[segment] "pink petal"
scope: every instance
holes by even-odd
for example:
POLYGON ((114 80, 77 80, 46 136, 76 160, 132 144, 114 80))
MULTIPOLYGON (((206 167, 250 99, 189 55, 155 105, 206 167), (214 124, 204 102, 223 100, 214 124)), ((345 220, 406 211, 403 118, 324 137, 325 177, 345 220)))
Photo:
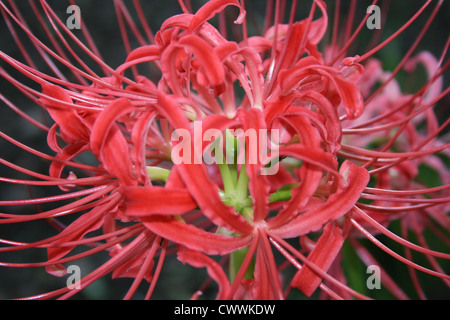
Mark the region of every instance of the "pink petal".
POLYGON ((228 279, 226 275, 221 267, 217 262, 205 255, 199 252, 180 247, 177 252, 178 256, 178 260, 184 263, 187 263, 192 266, 198 268, 206 267, 208 273, 210 277, 216 281, 219 287, 219 291, 216 299, 221 300, 225 299, 229 296, 230 288, 230 284, 228 279))
MULTIPOLYGON (((107 204, 102 206, 97 207, 82 215, 63 230, 52 243, 56 245, 47 249, 48 259, 50 261, 55 261, 65 256, 74 249, 77 245, 67 246, 59 246, 57 245, 82 239, 84 235, 92 231, 99 229, 102 225, 105 212, 110 209, 110 205, 107 204)), ((46 266, 46 271, 54 275, 61 276, 65 275, 65 270, 65 268, 60 264, 46 266), (63 269, 64 273, 61 273, 63 269)))
POLYGON ((148 112, 142 114, 136 122, 132 130, 132 136, 131 136, 134 147, 132 155, 132 158, 135 165, 135 171, 138 178, 144 184, 148 182, 148 177, 146 169, 146 149, 147 135, 150 127, 155 117, 156 112, 152 111, 148 112))
MULTIPOLYGON (((61 153, 56 154, 56 158, 62 161, 52 161, 49 170, 50 176, 56 178, 60 178, 66 165, 63 161, 64 161, 68 161, 72 159, 76 156, 88 150, 88 146, 83 142, 79 142, 77 143, 68 145, 61 150, 61 153)), ((62 185, 58 187, 65 192, 71 189, 66 186, 62 185)))
POLYGON ((366 169, 358 166, 347 160, 342 165, 339 172, 346 182, 346 187, 334 194, 330 196, 327 202, 303 213, 283 226, 273 229, 272 232, 284 238, 290 238, 299 236, 320 229, 322 225, 329 221, 337 219, 347 213, 355 204, 358 200, 362 192, 366 186, 370 178, 369 174, 366 169))
MULTIPOLYGON (((327 271, 340 251, 345 240, 342 234, 342 230, 337 227, 332 223, 328 223, 324 228, 324 232, 320 237, 315 246, 308 256, 308 261, 314 264, 325 272, 327 271)), ((301 270, 298 271, 292 280, 291 286, 297 288, 303 292, 306 296, 310 297, 321 283, 322 279, 312 270, 304 264, 301 270)))
POLYGON ((354 82, 348 81, 343 78, 339 77, 333 77, 332 79, 335 84, 340 97, 341 97, 343 105, 345 109, 349 120, 358 118, 362 114, 364 107, 364 102, 360 92, 354 82))
POLYGON ((122 116, 135 110, 135 107, 130 103, 128 99, 122 98, 115 100, 106 107, 98 116, 96 120, 92 129, 92 134, 90 140, 90 144, 92 152, 97 155, 100 154, 100 150, 107 141, 106 137, 113 126, 114 128, 116 124, 116 120, 122 116))
POLYGON ((206 21, 210 19, 218 13, 222 11, 226 6, 232 5, 236 6, 240 9, 240 13, 238 17, 235 22, 235 23, 239 24, 243 22, 246 13, 244 9, 240 5, 239 0, 210 0, 197 11, 194 16, 189 26, 188 31, 190 33, 194 31, 199 25, 206 21))
POLYGON ((293 197, 285 206, 268 224, 273 228, 277 227, 287 222, 308 204, 318 187, 324 171, 327 171, 331 173, 338 174, 335 169, 338 166, 332 154, 324 152, 320 147, 320 142, 315 129, 307 117, 303 116, 295 116, 285 119, 290 125, 299 129, 296 130, 303 144, 301 145, 294 145, 280 149, 280 155, 289 154, 293 157, 305 161, 300 171, 300 177, 301 185, 292 191, 293 197))
POLYGON ((310 42, 314 45, 318 44, 325 34, 327 30, 328 24, 328 17, 326 9, 326 3, 322 0, 317 0, 313 3, 318 6, 322 12, 322 17, 312 22, 308 32, 308 37, 310 42))
POLYGON ((151 216, 142 219, 142 221, 147 228, 158 235, 174 242, 185 246, 190 249, 202 252, 209 255, 213 254, 224 255, 249 245, 252 237, 252 234, 240 237, 238 236, 230 237, 205 231, 192 225, 186 224, 165 216, 151 216))
POLYGON ((127 99, 121 98, 111 103, 97 118, 92 129, 92 134, 90 140, 91 151, 96 155, 109 173, 117 177, 123 185, 133 185, 137 183, 136 179, 132 174, 133 167, 131 162, 128 144, 125 138, 116 123, 116 119, 125 114, 136 109, 127 99))
POLYGON ((126 196, 127 202, 127 206, 125 214, 129 216, 134 216, 143 217, 156 214, 173 215, 177 215, 185 213, 195 209, 197 205, 187 190, 178 188, 171 188, 155 186, 148 187, 122 187, 122 193, 126 196))
MULTIPOLYGON (((187 187, 190 193, 202 211, 204 215, 208 217, 215 225, 226 227, 227 229, 240 234, 247 234, 251 233, 253 229, 241 215, 235 212, 233 207, 225 205, 220 196, 218 187, 209 177, 205 165, 201 164, 183 164, 177 165, 178 173, 187 187)), ((186 117, 173 98, 160 92, 158 94, 159 107, 158 111, 165 115, 171 124, 176 128, 181 128, 189 130, 190 127, 186 117)))
POLYGON ((260 130, 266 130, 263 115, 260 110, 253 108, 247 111, 243 111, 241 108, 239 115, 243 124, 244 131, 251 130, 255 130, 258 143, 258 147, 253 151, 249 145, 246 146, 247 152, 252 152, 257 153, 256 157, 257 163, 254 164, 250 163, 251 156, 247 155, 246 162, 246 169, 249 179, 249 185, 250 193, 254 201, 254 221, 259 222, 265 218, 269 211, 268 209, 269 193, 270 186, 269 186, 265 175, 261 175, 260 171, 264 165, 261 162, 260 155, 261 151, 258 149, 261 148, 260 142, 260 130))
POLYGON ((255 300, 268 300, 283 299, 283 295, 280 282, 280 275, 277 269, 271 247, 266 234, 262 234, 259 241, 256 253, 255 269, 254 272, 255 280, 253 292, 255 300))
POLYGON ((327 130, 327 142, 334 148, 330 152, 335 152, 338 148, 337 143, 340 143, 342 134, 342 130, 340 122, 337 113, 335 109, 327 99, 321 94, 315 91, 310 90, 298 96, 309 100, 319 108, 325 119, 325 126, 327 130))
MULTIPOLYGON (((117 267, 116 267, 112 273, 112 279, 123 278, 131 278, 135 279, 143 267, 143 265, 148 257, 146 254, 140 254, 134 256, 130 259, 117 267)), ((144 277, 149 283, 152 279, 153 275, 153 269, 154 263, 153 259, 152 259, 146 269, 144 277)), ((119 251, 115 251, 114 254, 110 254, 113 256, 117 255, 119 251)))
POLYGON ((288 156, 297 159, 301 160, 331 173, 337 174, 336 168, 337 166, 336 160, 332 154, 326 152, 319 148, 309 148, 306 146, 298 144, 292 144, 280 148, 279 151, 280 156, 288 156))
MULTIPOLYGON (((201 119, 201 124, 202 132, 201 134, 204 138, 204 134, 207 130, 211 129, 215 129, 221 132, 222 132, 226 129, 231 128, 239 124, 239 119, 235 118, 231 119, 227 116, 220 114, 210 114, 201 119)), ((202 150, 211 142, 208 141, 203 141, 203 145, 202 150)))
POLYGON ((285 206, 274 218, 270 220, 269 224, 271 228, 275 228, 285 223, 290 220, 309 203, 312 197, 316 191, 321 179, 323 174, 321 170, 317 170, 312 166, 306 163, 301 167, 304 168, 305 173, 300 186, 292 191, 293 195, 292 199, 285 206))
POLYGON ((182 46, 190 49, 194 55, 195 58, 199 59, 206 73, 206 75, 212 86, 217 86, 222 84, 224 80, 224 72, 223 65, 213 48, 210 44, 200 37, 196 35, 188 35, 183 37, 179 40, 179 44, 182 46))
POLYGON ((137 48, 130 52, 130 53, 127 57, 126 62, 146 57, 152 56, 159 57, 160 47, 155 45, 146 45, 137 48))
POLYGON ((72 104, 74 103, 66 91, 60 87, 52 84, 42 82, 42 90, 43 94, 47 95, 54 99, 64 102, 60 103, 42 96, 39 100, 42 105, 46 108, 50 115, 60 128, 61 133, 66 141, 69 142, 81 140, 85 141, 89 140, 89 132, 82 119, 73 109, 63 103, 72 104))
MULTIPOLYGON (((315 64, 313 56, 301 59, 291 70, 286 70, 280 73, 281 81, 280 86, 284 94, 291 93, 300 86, 306 82, 314 75, 318 75, 325 76, 334 86, 335 92, 332 90, 328 90, 327 95, 328 98, 332 104, 336 105, 341 102, 346 112, 349 119, 354 119, 360 116, 364 107, 364 102, 360 91, 355 82, 345 79, 343 74, 329 67, 319 64, 320 63, 315 64)), ((318 87, 316 91, 323 91, 324 88, 318 87)))
POLYGON ((222 226, 237 233, 244 235, 251 233, 253 229, 241 215, 235 212, 234 208, 226 205, 219 196, 218 188, 207 175, 206 168, 202 165, 189 164, 191 165, 180 164, 179 167, 180 174, 190 193, 197 203, 205 216, 206 216, 214 223, 219 226, 222 226))

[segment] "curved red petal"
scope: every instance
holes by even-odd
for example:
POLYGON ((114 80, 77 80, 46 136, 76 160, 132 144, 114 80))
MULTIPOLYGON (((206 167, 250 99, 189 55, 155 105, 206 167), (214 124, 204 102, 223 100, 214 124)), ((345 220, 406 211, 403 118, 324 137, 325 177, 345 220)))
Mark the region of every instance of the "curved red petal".
POLYGON ((146 45, 137 48, 130 52, 130 53, 125 61, 126 62, 127 62, 138 59, 151 56, 159 56, 160 51, 160 47, 155 45, 146 45))
POLYGON ((217 185, 213 183, 207 175, 206 168, 202 165, 191 164, 189 165, 182 164, 177 167, 179 167, 179 171, 184 182, 189 188, 189 192, 196 201, 205 216, 206 216, 218 226, 222 226, 234 232, 244 235, 251 233, 253 229, 241 215, 235 212, 234 208, 225 204, 222 200, 219 194, 217 185))
POLYGON ((230 284, 228 279, 221 266, 217 262, 201 253, 196 251, 190 250, 181 246, 177 252, 178 256, 178 260, 184 263, 187 263, 192 266, 198 268, 206 267, 207 271, 211 278, 215 280, 219 287, 219 291, 216 298, 217 300, 221 300, 225 299, 229 296, 230 288, 230 284))
MULTIPOLYGON (((227 206, 221 199, 217 185, 208 177, 206 167, 202 164, 194 164, 196 163, 186 164, 182 163, 177 166, 178 173, 186 186, 189 186, 188 190, 204 214, 206 216, 217 225, 225 227, 230 230, 240 234, 247 234, 251 233, 253 229, 241 215, 236 213, 233 207, 227 206)), ((190 129, 189 123, 182 111, 171 97, 159 91, 158 97, 160 112, 165 115, 175 128, 190 129)), ((192 149, 195 150, 195 145, 192 149)))
POLYGON ((81 140, 85 141, 89 140, 89 131, 79 115, 72 109, 65 104, 73 104, 72 100, 66 91, 60 87, 49 83, 42 83, 42 90, 43 94, 53 98, 52 100, 42 95, 39 100, 39 101, 47 110, 53 119, 58 125, 64 138, 68 142, 77 141, 81 140), (53 100, 55 99, 59 101, 53 100))
POLYGON ((161 236, 178 244, 181 244, 190 249, 202 252, 206 254, 211 254, 224 255, 247 246, 249 245, 252 237, 252 234, 240 237, 236 236, 230 237, 205 231, 192 225, 186 224, 165 216, 152 216, 142 219, 142 221, 146 227, 156 234, 161 236))
POLYGON ((173 215, 177 215, 185 213, 195 209, 197 205, 187 190, 178 188, 171 188, 155 186, 149 187, 123 187, 122 190, 127 200, 126 215, 131 216, 143 217, 156 214, 173 215))
POLYGON ((241 23, 245 17, 246 12, 240 5, 239 0, 210 0, 204 5, 195 13, 194 17, 189 25, 188 32, 192 32, 200 25, 204 22, 210 19, 215 15, 223 10, 227 6, 232 5, 236 6, 240 9, 240 13, 237 19, 236 19, 235 23, 241 23))
MULTIPOLYGON (((61 152, 56 155, 56 159, 57 159, 62 161, 52 161, 49 171, 51 177, 60 178, 63 171, 66 165, 65 162, 72 159, 76 156, 88 150, 88 146, 83 142, 80 142, 68 145, 61 150, 61 152)), ((59 187, 62 191, 66 191, 70 190, 73 186, 61 185, 59 187)))
POLYGON ((346 182, 346 186, 340 191, 330 196, 326 203, 316 206, 312 209, 301 214, 286 224, 280 227, 272 229, 272 232, 284 238, 296 237, 317 230, 328 221, 337 219, 347 213, 355 205, 368 182, 370 177, 366 169, 358 166, 347 160, 341 165, 340 173, 346 182))
MULTIPOLYGON (((58 244, 62 244, 82 239, 84 235, 101 227, 103 223, 103 217, 106 211, 111 209, 111 204, 106 204, 106 205, 97 207, 82 215, 63 230, 53 242, 54 246, 47 249, 48 259, 50 261, 55 261, 65 256, 74 249, 77 245, 67 246, 58 246, 58 244)), ((54 274, 55 272, 55 267, 60 264, 55 265, 50 265, 46 266, 47 272, 54 274)))
POLYGON ((108 172, 117 177, 123 185, 133 185, 137 183, 136 179, 132 174, 132 170, 133 166, 129 155, 130 155, 128 144, 125 138, 116 123, 116 119, 125 114, 136 109, 127 99, 121 98, 111 103, 97 118, 92 129, 90 141, 90 146, 92 151, 99 159, 108 172))
MULTIPOLYGON (((315 246, 308 256, 308 260, 314 264, 325 272, 329 269, 341 249, 345 239, 342 234, 342 230, 332 223, 328 223, 324 228, 324 232, 320 237, 315 246)), ((318 287, 322 280, 320 276, 305 265, 298 271, 292 280, 290 285, 297 288, 303 292, 306 296, 310 297, 318 287)))
MULTIPOLYGON (((264 148, 261 142, 261 130, 265 130, 262 132, 267 132, 262 112, 258 109, 251 109, 247 111, 240 110, 239 116, 243 124, 244 131, 252 130, 255 132, 258 146, 254 148, 250 145, 246 145, 247 152, 257 153, 255 155, 246 155, 246 169, 249 179, 249 187, 250 193, 254 201, 254 221, 259 222, 266 218, 268 212, 269 192, 270 188, 265 175, 261 175, 261 170, 264 164, 261 161, 261 154, 267 150, 260 150, 264 148), (252 156, 255 156, 256 163, 251 163, 252 156)), ((266 135, 264 143, 268 144, 266 135)))

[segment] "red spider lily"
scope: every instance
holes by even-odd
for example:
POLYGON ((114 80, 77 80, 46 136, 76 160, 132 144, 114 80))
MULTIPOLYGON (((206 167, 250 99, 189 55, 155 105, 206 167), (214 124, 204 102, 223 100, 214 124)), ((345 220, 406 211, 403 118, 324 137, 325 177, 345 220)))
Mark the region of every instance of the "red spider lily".
MULTIPOLYGON (((0 177, 1 182, 43 188, 57 185, 63 194, 18 200, 1 200, 3 208, 33 204, 39 212, 0 213, 0 223, 17 225, 44 220, 55 226, 56 234, 39 240, 25 241, 1 239, 1 253, 44 248, 48 259, 40 262, 0 262, 0 267, 42 267, 55 276, 66 276, 65 265, 100 252, 108 252, 109 259, 80 280, 78 288, 65 287, 28 298, 69 298, 107 274, 134 279, 124 298, 132 298, 143 279, 151 283, 144 298, 152 297, 167 256, 173 253, 180 262, 205 269, 218 288, 217 299, 289 299, 293 287, 310 298, 320 287, 323 296, 335 299, 372 298, 352 288, 345 274, 346 244, 350 245, 365 265, 383 265, 365 245, 365 239, 407 266, 417 295, 426 298, 416 271, 435 276, 448 286, 450 282, 442 262, 448 260, 449 202, 447 169, 439 157, 449 150, 443 134, 449 121, 440 124, 433 108, 449 93, 443 84, 443 75, 449 65, 445 59, 450 39, 443 44, 441 57, 436 58, 427 52, 412 55, 444 3, 438 0, 433 8, 428 0, 390 37, 362 53, 350 57, 349 48, 366 25, 367 13, 353 32, 352 27, 357 2, 352 1, 344 35, 338 38, 340 1, 335 3, 334 27, 330 28, 327 4, 320 0, 313 1, 306 18, 296 22, 297 1, 293 1, 286 23, 283 18, 286 1, 268 1, 264 28, 259 35, 249 35, 248 15, 252 15, 242 0, 212 0, 194 11, 190 2, 179 1, 183 13, 165 19, 157 33, 152 34, 138 1, 132 1, 144 33, 143 37, 122 0, 113 1, 127 54, 115 70, 104 62, 84 23, 81 29, 87 46, 68 28, 46 1, 41 0, 41 10, 33 0, 29 2, 51 45, 47 45, 38 38, 14 3, 0 3, 2 14, 25 62, 0 51, 5 67, 0 69, 1 76, 41 107, 53 121, 51 126, 38 122, 1 94, 4 104, 47 134, 47 143, 54 156, 27 146, 2 131, 0 137, 26 152, 49 162, 49 174, 42 174, 1 158, 2 165, 34 179, 0 177), (386 72, 375 55, 428 11, 424 28, 393 72, 386 72), (428 81, 411 95, 403 92, 395 78, 402 68, 411 73, 420 62, 427 69, 428 81), (429 188, 418 180, 419 166, 433 167, 443 184, 429 188), (30 56, 18 31, 28 38, 50 71, 43 73, 30 56), (213 143, 220 143, 212 156, 219 161, 210 164, 200 161, 213 143), (428 243, 424 234, 429 227, 439 239, 439 251, 428 243), (413 261, 412 250, 425 255, 430 267, 413 261), (381 241, 385 238, 404 247, 403 256, 381 241), (331 28, 333 38, 323 51, 320 45, 331 28), (183 163, 173 161, 173 150, 183 150, 183 163), (262 132, 278 131, 279 139, 275 142, 262 132), (173 133, 182 132, 193 138, 176 140, 173 133), (92 61, 105 73, 101 76, 87 64, 92 61), (133 34, 139 44, 132 50, 129 33, 133 34), (390 228, 397 221, 400 225, 400 236, 390 228), (208 132, 218 133, 209 140, 200 139, 208 132), (49 209, 40 209, 40 205, 61 202, 49 209), (226 23, 231 12, 235 14, 234 25, 226 23), (141 70, 145 66, 153 70, 147 78, 141 70), (277 163, 276 172, 266 165, 277 163), (39 90, 26 83, 38 83, 39 90), (225 136, 232 144, 223 144, 225 136), (218 17, 218 28, 212 23, 218 17), (67 76, 59 69, 66 67, 67 76), (412 233, 418 241, 409 239, 412 233)), ((380 276, 385 289, 398 299, 410 298, 384 267, 380 276)), ((197 299, 204 287, 191 296, 197 299)))

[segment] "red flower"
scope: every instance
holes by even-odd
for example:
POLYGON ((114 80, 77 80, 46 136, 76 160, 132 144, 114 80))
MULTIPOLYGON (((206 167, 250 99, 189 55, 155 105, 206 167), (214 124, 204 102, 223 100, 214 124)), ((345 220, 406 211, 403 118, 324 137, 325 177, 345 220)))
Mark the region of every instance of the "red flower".
MULTIPOLYGON (((51 156, 24 145, 2 132, 1 137, 29 153, 50 161, 48 175, 28 170, 2 158, 2 164, 39 180, 1 177, 3 182, 40 187, 57 186, 65 193, 38 198, 0 201, 1 206, 35 205, 70 200, 63 204, 31 214, 0 213, 0 224, 16 224, 45 219, 56 227, 57 234, 38 241, 1 240, 0 253, 42 248, 47 250, 47 262, 0 262, 3 267, 45 267, 50 274, 65 276, 65 264, 107 250, 110 259, 82 278, 75 289, 67 287, 30 298, 70 297, 105 275, 134 278, 125 298, 132 298, 143 278, 151 283, 145 297, 151 298, 167 255, 174 253, 179 261, 205 270, 218 285, 218 299, 286 299, 293 287, 309 298, 319 288, 330 298, 369 298, 348 285, 341 262, 345 263, 346 243, 350 244, 365 265, 381 265, 361 241, 362 236, 408 266, 419 297, 424 297, 415 269, 440 278, 448 285, 449 277, 436 258, 449 259, 450 255, 430 248, 423 234, 426 226, 449 230, 446 168, 436 155, 447 150, 448 144, 440 135, 449 122, 440 125, 432 107, 448 93, 442 86, 442 74, 449 65, 424 52, 411 59, 416 41, 392 75, 383 70, 381 63, 372 57, 406 28, 428 7, 429 1, 391 37, 363 54, 348 57, 347 49, 364 27, 368 13, 351 35, 352 15, 345 35, 338 42, 339 4, 335 8, 332 42, 322 52, 320 46, 329 28, 326 2, 315 0, 306 19, 294 21, 297 2, 293 3, 287 23, 282 20, 280 0, 268 7, 264 31, 251 37, 244 1, 211 0, 193 13, 189 2, 179 1, 184 13, 167 18, 153 36, 137 1, 133 3, 149 40, 144 40, 122 1, 114 1, 128 56, 116 70, 104 63, 84 24, 82 29, 90 45, 85 46, 52 10, 46 2, 42 1, 43 14, 32 4, 41 23, 46 15, 53 30, 42 24, 53 48, 39 41, 15 6, 0 3, 5 21, 24 56, 26 64, 1 51, 3 62, 42 87, 39 92, 0 68, 3 77, 46 111, 54 123, 49 127, 26 116, 19 108, 1 96, 6 105, 47 132, 47 144, 56 155, 51 156), (429 81, 412 95, 403 93, 394 77, 402 67, 411 72, 419 61, 426 66, 429 81), (52 72, 41 72, 29 56, 13 25, 22 28, 52 72), (444 180, 441 186, 427 188, 416 179, 421 165, 431 166, 444 180), (103 69, 106 76, 99 76, 64 40, 69 37, 85 55, 103 69), (405 257, 395 252, 377 238, 380 233, 405 247, 405 257), (411 249, 426 255, 431 268, 412 262, 411 249), (135 35, 140 45, 132 51, 126 27, 135 35), (389 228, 396 220, 401 224, 402 238, 389 228), (226 15, 236 9, 234 25, 226 25, 226 15), (158 70, 145 77, 140 70, 147 65, 158 70), (71 75, 66 78, 57 67, 65 66, 71 75), (408 239, 410 230, 417 236, 418 245, 408 239), (232 40, 227 34, 242 27, 232 40), (58 220, 73 217, 66 226, 58 220), (218 16, 219 28, 211 23, 218 16), (81 254, 72 252, 87 247, 81 254)), ((382 268, 381 282, 398 299, 409 297, 382 268)), ((443 4, 439 1, 426 23, 425 31, 443 4)), ((448 247, 448 238, 439 231, 442 244, 448 247)))

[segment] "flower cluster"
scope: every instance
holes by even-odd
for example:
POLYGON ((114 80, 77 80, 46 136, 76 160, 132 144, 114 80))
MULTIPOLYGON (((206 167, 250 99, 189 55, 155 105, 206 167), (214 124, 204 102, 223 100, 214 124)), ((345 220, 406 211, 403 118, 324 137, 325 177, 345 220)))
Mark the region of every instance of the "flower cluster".
MULTIPOLYGON (((1 267, 43 267, 54 276, 66 275, 66 265, 96 253, 107 252, 110 259, 81 279, 75 288, 65 287, 29 298, 69 298, 106 275, 134 278, 125 298, 132 298, 144 278, 150 285, 145 297, 151 298, 168 255, 175 255, 180 262, 203 269, 216 284, 218 299, 287 299, 294 288, 310 298, 319 288, 324 296, 336 299, 369 298, 349 286, 341 261, 347 242, 366 265, 381 265, 363 243, 364 237, 409 268, 418 295, 424 298, 415 270, 440 278, 448 286, 450 278, 438 260, 449 260, 450 254, 429 248, 423 233, 430 227, 448 249, 449 176, 442 157, 448 156, 448 144, 442 136, 449 121, 440 124, 432 108, 447 94, 442 77, 449 64, 425 51, 413 56, 414 45, 393 73, 385 72, 380 61, 371 57, 408 26, 429 6, 427 2, 398 32, 363 55, 347 56, 347 48, 365 25, 368 13, 352 36, 348 34, 342 45, 335 39, 321 51, 319 46, 330 27, 326 2, 314 0, 307 17, 295 22, 296 0, 286 23, 281 20, 284 1, 269 2, 265 26, 261 34, 248 35, 248 15, 244 0, 211 0, 195 11, 189 2, 179 1, 183 13, 168 18, 154 35, 149 29, 137 0, 134 4, 149 39, 143 40, 123 1, 117 0, 114 4, 125 40, 127 25, 141 44, 133 51, 127 39, 128 54, 122 65, 113 69, 102 60, 88 33, 84 33, 89 45, 84 45, 43 0, 41 22, 54 48, 45 45, 30 30, 17 7, 0 3, 2 13, 20 49, 23 43, 15 31, 15 24, 29 39, 53 73, 42 73, 24 49, 25 64, 0 50, 0 56, 7 66, 41 86, 37 91, 2 68, 0 75, 46 111, 53 121, 49 126, 39 123, 1 95, 4 104, 46 132, 47 143, 53 155, 40 152, 0 131, 1 138, 50 164, 48 174, 38 173, 1 158, 1 164, 34 179, 1 177, 1 182, 42 188, 56 186, 62 194, 24 200, 0 200, 1 207, 66 202, 34 213, 0 213, 0 224, 22 224, 45 220, 55 226, 56 234, 31 242, 1 238, 0 253, 44 249, 48 258, 42 262, 0 262, 1 267), (425 66, 429 81, 413 94, 403 93, 395 77, 401 68, 411 72, 420 64, 425 66), (421 165, 431 168, 440 175, 442 185, 429 188, 416 179, 421 165), (93 71, 65 40, 74 41, 82 53, 101 67, 104 77, 93 71), (405 247, 405 258, 380 241, 379 234, 405 247), (421 266, 412 260, 411 249, 426 256, 431 267, 421 266), (400 222, 403 237, 389 229, 393 222, 400 222), (197 160, 207 155, 219 161, 210 163, 197 160), (419 243, 408 240, 409 231, 415 234, 419 243), (231 13, 236 16, 233 26, 226 22, 231 13), (58 66, 64 66, 71 76, 62 75, 58 66), (74 217, 66 226, 59 220, 74 217), (42 21, 46 15, 52 29, 42 21), (173 161, 176 153, 184 161, 173 161), (234 38, 226 35, 234 30, 234 38)), ((401 299, 409 297, 384 268, 380 280, 392 295, 401 299)), ((439 1, 427 22, 427 27, 442 5, 439 1)), ((211 280, 191 297, 198 298, 211 280)))

